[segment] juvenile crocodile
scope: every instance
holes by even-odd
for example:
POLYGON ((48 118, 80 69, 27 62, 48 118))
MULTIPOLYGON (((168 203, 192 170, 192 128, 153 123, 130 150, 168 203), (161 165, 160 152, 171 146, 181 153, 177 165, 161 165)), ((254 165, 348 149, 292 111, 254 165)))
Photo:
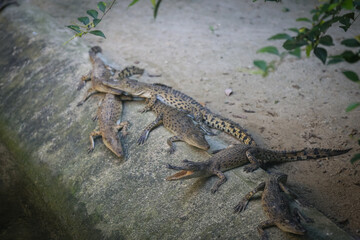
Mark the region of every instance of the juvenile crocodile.
MULTIPOLYGON (((116 95, 122 95, 123 91, 111 88, 103 84, 104 81, 108 81, 114 74, 114 71, 118 73, 123 78, 125 78, 134 75, 142 75, 145 70, 135 67, 128 67, 123 70, 119 73, 116 69, 111 68, 110 66, 106 65, 99 55, 103 50, 98 46, 94 46, 89 51, 89 57, 92 64, 92 70, 87 74, 83 76, 79 84, 77 89, 79 90, 85 85, 86 81, 91 80, 92 86, 87 91, 87 92, 83 98, 77 105, 79 106, 83 104, 92 94, 100 92, 105 93, 110 93, 116 95)), ((121 96, 121 100, 132 100, 132 98, 128 96, 121 96)))
POLYGON ((268 227, 275 226, 282 230, 282 231, 300 235, 304 235, 306 232, 305 228, 301 225, 300 221, 300 217, 307 222, 312 222, 312 220, 302 215, 297 208, 293 209, 293 212, 291 212, 290 205, 288 197, 283 194, 289 192, 289 191, 284 185, 287 179, 287 174, 274 174, 269 177, 266 181, 261 183, 253 190, 248 193, 234 208, 234 212, 239 212, 244 211, 248 203, 253 196, 259 191, 263 191, 262 196, 262 203, 263 209, 265 213, 269 219, 265 221, 260 223, 257 228, 262 240, 269 239, 264 229, 268 227))
POLYGON ((233 136, 246 145, 257 146, 250 134, 238 124, 233 121, 212 112, 192 98, 183 93, 163 84, 150 84, 130 79, 121 79, 118 81, 108 81, 103 83, 112 88, 126 92, 134 96, 144 97, 150 99, 144 110, 145 111, 149 110, 156 101, 159 100, 166 104, 191 114, 204 130, 211 133, 207 126, 221 130, 233 136))
POLYGON ((102 136, 103 141, 107 148, 109 148, 113 153, 119 157, 123 157, 123 150, 120 141, 118 137, 118 131, 123 127, 123 135, 126 135, 126 129, 130 122, 124 122, 118 123, 118 119, 122 112, 122 103, 114 94, 107 93, 101 103, 98 109, 97 113, 98 125, 98 129, 94 130, 90 135, 90 139, 91 145, 89 148, 89 152, 94 151, 94 137, 98 136, 102 136))
POLYGON ((245 167, 243 171, 250 172, 255 170, 259 167, 263 167, 267 164, 310 159, 315 159, 343 154, 351 150, 351 149, 342 150, 322 149, 318 148, 310 149, 305 149, 297 151, 274 151, 257 147, 248 146, 240 144, 231 145, 227 148, 218 152, 204 162, 194 162, 187 160, 183 160, 184 165, 182 167, 174 166, 168 164, 168 169, 181 170, 175 174, 166 178, 169 181, 174 180, 187 179, 199 177, 208 177, 214 175, 218 176, 220 178, 214 185, 210 192, 215 193, 222 184, 227 180, 223 172, 246 164, 250 161, 251 165, 245 167))
POLYGON ((137 144, 143 144, 146 140, 151 130, 158 125, 163 124, 165 128, 173 132, 175 136, 168 138, 167 142, 170 147, 169 153, 172 154, 175 150, 174 141, 183 141, 191 145, 207 151, 210 147, 204 136, 206 134, 200 130, 198 126, 195 125, 193 121, 186 113, 179 110, 163 103, 158 100, 151 106, 151 108, 157 116, 155 120, 145 128, 140 137, 137 144))

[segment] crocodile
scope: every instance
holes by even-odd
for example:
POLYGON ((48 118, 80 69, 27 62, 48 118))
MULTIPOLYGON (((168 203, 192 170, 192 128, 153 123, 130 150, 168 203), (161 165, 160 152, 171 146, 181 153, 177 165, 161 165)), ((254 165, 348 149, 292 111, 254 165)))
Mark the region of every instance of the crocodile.
POLYGON ((288 193, 290 190, 286 188, 284 184, 286 183, 287 179, 287 175, 278 173, 276 174, 272 174, 266 181, 261 183, 253 190, 246 194, 244 198, 235 206, 234 213, 244 211, 248 203, 253 196, 259 191, 263 191, 262 196, 262 203, 263 209, 265 213, 269 219, 265 221, 260 223, 257 228, 262 240, 268 239, 267 233, 263 229, 268 227, 276 226, 283 231, 299 235, 303 235, 306 233, 306 229, 302 226, 300 222, 300 218, 304 219, 307 222, 313 222, 313 220, 301 214, 297 208, 295 208, 291 211, 288 197, 283 193, 288 193))
POLYGON ((203 106, 195 100, 185 94, 166 85, 157 83, 153 84, 146 83, 131 79, 121 79, 117 81, 107 81, 102 83, 112 88, 123 91, 133 96, 145 97, 150 99, 146 107, 144 108, 143 112, 150 110, 153 104, 158 100, 159 100, 166 104, 188 113, 193 117, 208 134, 212 134, 209 127, 215 128, 223 131, 231 135, 244 144, 252 146, 256 146, 254 139, 238 123, 214 113, 207 108, 203 106))
POLYGON ((249 146, 241 144, 234 144, 216 153, 206 161, 202 162, 195 162, 187 160, 183 160, 184 165, 180 167, 167 164, 168 169, 181 170, 173 175, 166 178, 168 181, 201 177, 208 177, 215 175, 220 178, 212 187, 211 192, 215 193, 221 185, 225 183, 227 179, 223 172, 246 164, 250 162, 250 165, 244 167, 244 171, 251 172, 260 167, 265 167, 265 165, 273 163, 279 163, 291 161, 297 161, 311 159, 315 159, 343 154, 351 150, 352 149, 339 150, 315 148, 311 149, 305 149, 297 151, 275 151, 262 148, 249 146))
POLYGON ((123 157, 123 150, 120 141, 118 137, 118 131, 122 128, 123 135, 126 135, 126 129, 130 122, 124 122, 118 123, 119 116, 122 112, 122 103, 114 94, 107 93, 103 99, 98 109, 96 117, 98 120, 98 129, 94 130, 90 135, 90 139, 91 145, 88 151, 91 152, 94 150, 94 137, 98 136, 102 136, 103 141, 107 148, 109 148, 115 155, 119 157, 123 157))
MULTIPOLYGON (((87 74, 82 77, 80 82, 77 88, 78 90, 82 89, 86 82, 91 80, 92 87, 88 89, 82 100, 76 105, 79 106, 81 105, 92 95, 99 92, 106 93, 110 93, 116 95, 122 95, 123 91, 111 88, 103 84, 103 82, 109 80, 117 72, 121 78, 125 78, 134 75, 142 75, 144 71, 143 69, 134 66, 126 68, 120 72, 115 69, 110 67, 111 66, 106 65, 99 55, 103 50, 98 46, 93 46, 89 51, 89 57, 92 64, 92 70, 87 74)), ((134 100, 129 96, 121 96, 121 100, 134 100)))
MULTIPOLYGON (((170 147, 170 154, 174 153, 175 149, 173 142, 176 141, 183 141, 191 145, 204 150, 208 150, 210 147, 204 136, 205 134, 199 127, 195 125, 193 121, 186 113, 179 110, 163 103, 158 100, 151 106, 151 110, 157 115, 157 118, 145 128, 140 137, 137 144, 143 144, 146 140, 151 130, 158 125, 163 124, 165 128, 175 133, 175 136, 168 138, 167 142, 170 147)), ((149 99, 146 100, 149 101, 149 99)))

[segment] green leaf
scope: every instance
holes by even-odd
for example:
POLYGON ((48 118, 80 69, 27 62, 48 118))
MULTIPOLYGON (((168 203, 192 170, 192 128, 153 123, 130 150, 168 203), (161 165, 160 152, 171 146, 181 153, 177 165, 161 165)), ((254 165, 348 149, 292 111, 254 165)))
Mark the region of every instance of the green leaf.
POLYGON ((354 38, 352 39, 346 39, 341 42, 341 44, 346 46, 349 47, 360 47, 360 42, 359 42, 354 38))
POLYGON ((346 108, 346 112, 349 112, 360 106, 360 102, 355 102, 357 103, 352 103, 346 108))
POLYGON ((105 13, 106 7, 106 3, 101 1, 101 2, 98 3, 97 6, 101 12, 105 13))
POLYGON ((139 1, 140 0, 134 0, 127 6, 129 7, 133 6, 133 5, 139 1))
POLYGON ((102 31, 99 30, 96 30, 88 32, 91 34, 105 38, 106 38, 102 31))
POLYGON ((303 40, 289 39, 291 40, 286 40, 283 45, 283 47, 287 50, 292 50, 298 47, 300 47, 308 44, 307 43, 307 42, 303 40))
POLYGON ((330 11, 337 7, 339 4, 340 3, 335 3, 331 4, 328 8, 328 11, 330 11))
POLYGON ((328 65, 335 64, 343 61, 343 58, 339 57, 341 58, 336 57, 332 57, 332 59, 327 62, 328 65))
POLYGON ((97 18, 98 14, 99 13, 95 10, 88 10, 87 13, 89 15, 95 19, 97 18))
POLYGON ((324 65, 326 62, 327 56, 327 52, 324 48, 318 47, 317 46, 314 50, 314 52, 315 56, 319 58, 323 63, 324 65))
POLYGON ((351 71, 343 71, 342 73, 349 79, 354 82, 358 82, 360 81, 358 76, 355 72, 351 71))
POLYGON ((327 46, 333 46, 334 44, 333 45, 333 40, 331 36, 330 35, 326 35, 322 37, 319 39, 319 44, 321 44, 327 46))
POLYGON ((354 8, 353 4, 353 0, 344 0, 342 4, 341 3, 341 7, 348 10, 352 10, 354 8))
POLYGON ((288 30, 292 31, 296 33, 299 33, 299 30, 296 28, 289 28, 288 30))
POLYGON ((360 58, 359 54, 356 54, 351 51, 347 50, 342 53, 343 54, 341 54, 333 57, 340 57, 342 58, 349 63, 354 63, 360 60, 360 58))
POLYGON ((150 0, 154 8, 156 5, 156 0, 150 0))
POLYGON ((289 54, 296 56, 297 58, 301 58, 301 50, 299 46, 297 49, 296 47, 293 51, 289 51, 289 54))
POLYGON ((68 28, 78 33, 82 32, 80 31, 80 27, 75 25, 68 25, 70 26, 65 26, 68 28))
POLYGON ((309 19, 307 18, 297 18, 296 21, 300 21, 311 22, 309 23, 313 22, 309 19))
POLYGON ((356 161, 360 160, 360 153, 355 154, 351 159, 350 161, 353 165, 356 161))
POLYGON ((306 48, 306 56, 309 57, 312 50, 313 49, 311 45, 307 45, 306 48))
POLYGON ((274 35, 267 39, 270 40, 275 40, 284 39, 288 39, 286 40, 292 39, 292 37, 285 33, 281 33, 274 35))
POLYGON ((94 19, 93 22, 94 23, 94 27, 98 25, 101 21, 101 19, 94 19))
POLYGON ((88 17, 79 17, 78 20, 79 21, 85 25, 87 25, 90 21, 88 17))
POLYGON ((266 72, 267 68, 267 63, 265 61, 261 60, 254 60, 253 63, 255 66, 259 68, 265 72, 266 72))
POLYGON ((279 53, 277 48, 273 46, 268 46, 263 48, 262 48, 256 51, 258 52, 255 53, 267 53, 274 54, 279 56, 279 53))
POLYGON ((158 0, 155 6, 154 11, 154 19, 156 19, 159 7, 162 1, 163 0, 158 0))

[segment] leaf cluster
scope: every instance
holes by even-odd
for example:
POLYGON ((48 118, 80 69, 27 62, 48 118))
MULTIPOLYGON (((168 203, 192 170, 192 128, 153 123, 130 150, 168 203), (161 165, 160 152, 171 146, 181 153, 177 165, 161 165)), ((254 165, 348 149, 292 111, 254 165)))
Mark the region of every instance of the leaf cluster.
MULTIPOLYGON (((163 0, 150 0, 151 3, 153 7, 153 15, 154 19, 156 19, 160 5, 162 1, 163 0)), ((140 0, 134 0, 127 6, 130 7, 137 3, 140 0)))
MULTIPOLYGON (((256 53, 268 53, 278 56, 279 60, 274 60, 268 63, 262 60, 256 60, 253 62, 263 76, 267 76, 271 72, 275 70, 277 65, 281 64, 285 56, 292 55, 301 58, 302 49, 308 58, 312 51, 316 57, 324 64, 328 65, 343 62, 350 64, 360 61, 360 34, 348 39, 344 39, 341 43, 346 49, 341 54, 329 56, 326 47, 334 46, 332 35, 326 34, 327 30, 335 24, 338 25, 341 30, 346 32, 351 26, 359 15, 360 5, 360 1, 356 0, 327 0, 310 12, 311 18, 304 17, 296 19, 296 21, 306 23, 306 26, 298 28, 289 28, 288 30, 294 34, 283 33, 279 33, 272 36, 267 40, 284 40, 282 46, 286 51, 280 52, 275 46, 269 46, 259 49, 256 53)), ((343 70, 342 72, 346 78, 356 83, 360 84, 358 73, 348 70, 343 70)), ((360 107, 360 102, 351 103, 346 109, 346 113, 360 107)), ((360 154, 356 154, 351 160, 352 163, 360 159, 360 154)), ((360 138, 358 142, 360 146, 360 138)))
POLYGON ((65 26, 75 32, 75 34, 71 39, 64 43, 65 44, 66 44, 73 39, 77 37, 81 37, 89 33, 100 37, 106 38, 103 32, 99 30, 93 30, 101 21, 114 4, 116 0, 113 0, 109 7, 107 9, 107 4, 104 2, 98 2, 97 6, 98 10, 100 10, 101 17, 99 17, 99 13, 97 10, 91 9, 86 11, 86 12, 88 16, 84 16, 77 18, 78 22, 82 23, 80 24, 74 23, 71 25, 65 26))

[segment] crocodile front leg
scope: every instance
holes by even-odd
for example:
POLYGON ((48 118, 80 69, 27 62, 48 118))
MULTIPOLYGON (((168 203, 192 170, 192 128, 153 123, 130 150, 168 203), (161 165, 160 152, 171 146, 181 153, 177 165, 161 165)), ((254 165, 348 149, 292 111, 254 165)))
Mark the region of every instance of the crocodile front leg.
POLYGON ((151 96, 150 98, 146 99, 146 106, 141 110, 139 111, 142 113, 144 113, 150 110, 151 110, 151 109, 154 105, 157 99, 155 95, 151 96))
POLYGON ((94 138, 100 136, 101 136, 101 131, 97 130, 96 130, 92 132, 91 131, 90 138, 90 142, 91 144, 89 148, 88 149, 88 153, 92 152, 93 151, 95 146, 94 142, 94 138))
POLYGON ((77 105, 77 106, 81 106, 90 96, 98 92, 93 88, 92 87, 88 89, 87 92, 83 98, 77 105))
POLYGON ((213 186, 211 190, 211 194, 212 192, 213 194, 217 191, 219 187, 227 181, 227 179, 223 172, 222 172, 219 170, 214 170, 214 172, 213 173, 220 178, 213 186))
POLYGON ((144 144, 144 143, 147 139, 149 134, 152 129, 162 124, 162 122, 163 114, 160 114, 157 118, 144 129, 140 137, 137 142, 139 145, 144 144))
POLYGON ((169 137, 171 138, 167 139, 167 144, 170 146, 169 153, 172 154, 175 152, 175 144, 174 146, 173 142, 178 141, 183 141, 183 138, 182 138, 178 136, 172 136, 174 137, 169 137))
POLYGON ((263 191, 265 187, 266 182, 263 182, 258 185, 258 186, 248 193, 245 196, 234 208, 234 213, 239 212, 239 213, 245 210, 248 204, 248 203, 255 194, 260 191, 263 191))
POLYGON ((261 240, 268 240, 268 236, 266 232, 265 233, 264 228, 269 228, 267 227, 275 226, 275 221, 270 219, 260 223, 257 228, 258 231, 261 237, 261 240))
POLYGON ((118 123, 115 127, 116 131, 120 131, 118 130, 122 129, 121 133, 124 137, 128 134, 127 130, 130 124, 130 122, 129 121, 126 121, 118 123))
POLYGON ((77 88, 77 90, 81 90, 85 85, 86 83, 86 81, 90 81, 91 80, 91 76, 92 72, 91 69, 88 73, 82 76, 77 88))

